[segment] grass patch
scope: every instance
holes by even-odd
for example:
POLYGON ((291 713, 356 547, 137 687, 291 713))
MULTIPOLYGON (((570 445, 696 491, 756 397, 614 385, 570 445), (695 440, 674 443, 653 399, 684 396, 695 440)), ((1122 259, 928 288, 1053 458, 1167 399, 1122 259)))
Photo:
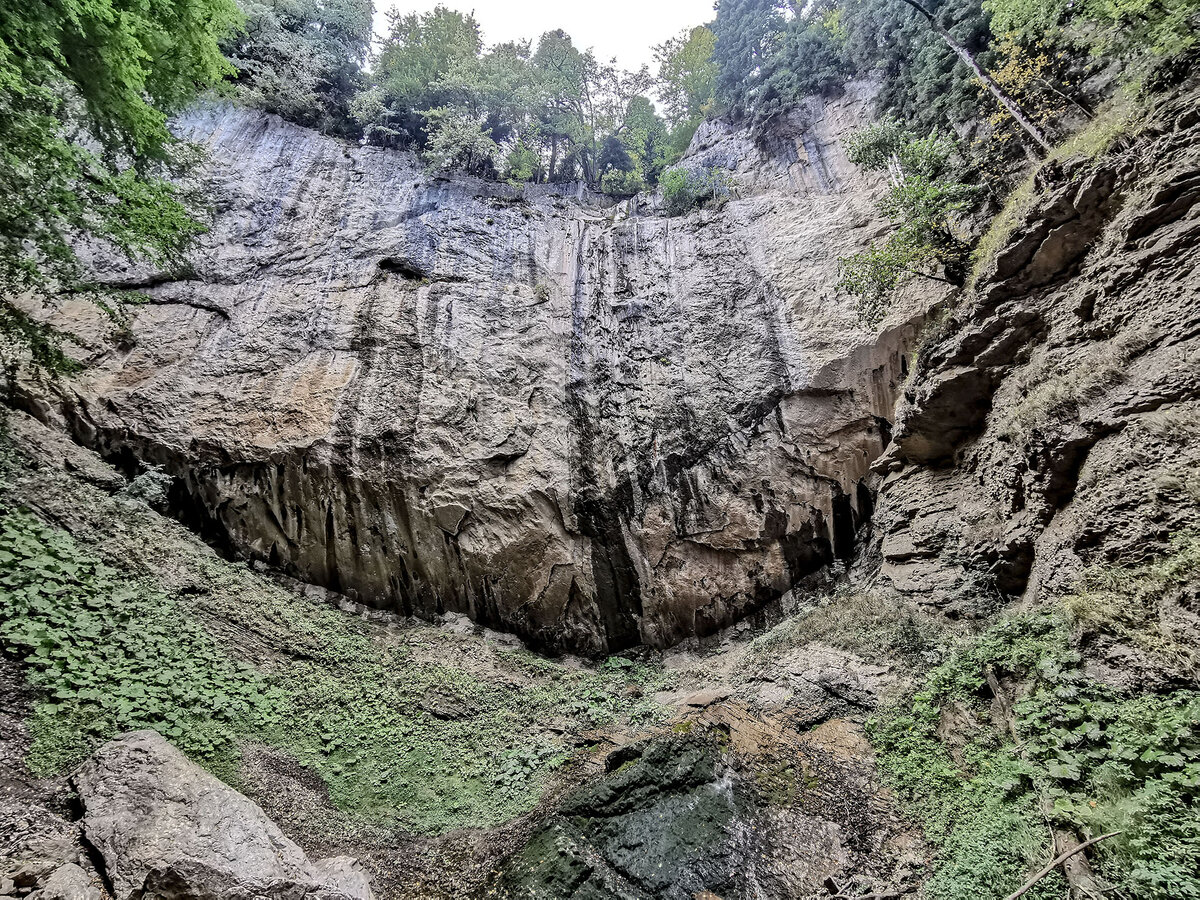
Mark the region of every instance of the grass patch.
POLYGON ((68 770, 117 733, 154 727, 215 773, 235 784, 241 740, 254 740, 281 749, 321 776, 336 806, 357 822, 434 834, 464 826, 493 827, 535 807, 552 776, 573 755, 558 733, 609 725, 658 721, 664 712, 647 696, 666 683, 660 670, 623 658, 598 667, 570 669, 523 651, 498 652, 485 648, 479 638, 447 634, 433 627, 385 628, 292 594, 214 556, 196 554, 194 583, 204 589, 172 597, 147 578, 135 578, 105 564, 63 532, 21 511, 0 517, 0 636, 42 694, 31 719, 31 769, 42 775, 68 770), (558 719, 556 732, 543 727, 558 719))
POLYGON ((1200 659, 1188 635, 1181 634, 1163 614, 1164 606, 1170 605, 1200 579, 1200 531, 1188 530, 1173 538, 1168 553, 1159 559, 1136 566, 1090 566, 1083 574, 1074 593, 1062 598, 1063 607, 1072 624, 1108 633, 1132 642, 1166 668, 1193 675, 1200 670, 1200 659))
POLYGON ((1082 128, 1057 145, 1042 163, 1012 190, 974 249, 972 268, 966 286, 970 291, 986 273, 998 252, 1025 221, 1040 195, 1037 185, 1037 176, 1047 165, 1075 158, 1094 161, 1113 147, 1120 138, 1137 136, 1145 117, 1146 102, 1136 88, 1123 88, 1098 108, 1095 117, 1082 128))
POLYGON ((953 633, 942 618, 914 604, 895 597, 848 591, 833 594, 821 600, 818 605, 784 621, 751 643, 747 666, 752 672, 768 667, 781 650, 812 643, 822 643, 876 661, 891 661, 900 658, 914 663, 928 665, 942 655, 953 640, 953 633))
MULTIPOLYGON (((1090 852, 1095 866, 1127 900, 1177 900, 1200 897, 1200 720, 1200 694, 1190 691, 1127 697, 1088 677, 1071 645, 1065 621, 1045 614, 1006 619, 957 649, 948 660, 930 672, 919 691, 868 723, 881 770, 940 852, 924 893, 931 900, 1000 896, 1016 889, 1050 854, 1047 826, 1070 827, 1088 836, 1119 829, 1123 834, 1090 852), (1019 744, 991 722, 986 672, 1019 684, 1014 715, 1019 744)), ((1057 873, 1040 883, 1030 897, 1062 897, 1065 886, 1057 873)))
POLYGON ((1150 344, 1147 333, 1136 331, 1131 333, 1124 333, 1100 347, 1072 369, 1062 374, 1051 359, 1020 374, 1017 385, 1023 395, 1019 401, 1007 405, 995 416, 992 426, 997 436, 1004 440, 1023 446, 1029 442, 1035 432, 1051 424, 1060 425, 1072 421, 1081 406, 1101 396, 1105 390, 1124 380, 1130 362, 1150 344))
POLYGON ((227 658, 203 629, 188 619, 172 601, 149 584, 128 580, 84 551, 64 532, 46 526, 29 514, 13 511, 0 519, 0 634, 5 650, 23 658, 28 679, 43 692, 31 723, 33 743, 28 765, 35 774, 47 775, 79 764, 98 743, 119 732, 152 727, 219 774, 229 778, 237 766, 235 735, 277 717, 282 694, 250 667, 227 658))

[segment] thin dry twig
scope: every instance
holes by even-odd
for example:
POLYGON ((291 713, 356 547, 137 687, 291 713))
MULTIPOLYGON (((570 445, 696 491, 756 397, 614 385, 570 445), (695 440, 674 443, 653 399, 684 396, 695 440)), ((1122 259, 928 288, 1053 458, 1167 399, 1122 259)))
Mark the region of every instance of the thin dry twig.
POLYGON ((1009 895, 1005 900, 1016 900, 1035 886, 1038 882, 1070 857, 1092 845, 1122 833, 1115 831, 1095 837, 1079 844, 1071 849, 1061 854, 1053 860, 1017 891, 1009 895))

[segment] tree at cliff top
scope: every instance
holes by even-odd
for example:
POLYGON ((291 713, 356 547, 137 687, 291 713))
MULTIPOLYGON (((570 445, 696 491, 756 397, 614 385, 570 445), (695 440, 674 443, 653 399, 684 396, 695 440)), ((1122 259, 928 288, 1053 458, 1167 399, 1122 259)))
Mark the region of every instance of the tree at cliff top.
POLYGON ((236 83, 240 100, 303 125, 338 134, 351 134, 358 129, 348 109, 351 98, 362 89, 361 67, 368 54, 372 31, 373 3, 369 0, 240 0, 245 13, 245 26, 225 41, 224 50, 237 69, 236 83))
POLYGON ((79 273, 71 241, 81 234, 101 239, 132 255, 141 254, 162 265, 173 259, 200 229, 181 201, 178 189, 159 177, 177 160, 176 147, 166 127, 167 115, 193 99, 197 90, 220 81, 230 70, 217 42, 237 24, 240 13, 230 0, 28 0, 7 4, 0 16, 0 291, 0 332, 23 353, 31 350, 36 362, 53 367, 66 365, 52 334, 36 325, 14 305, 15 298, 34 289, 77 289, 79 273))
POLYGON ((964 183, 953 161, 954 147, 939 137, 915 138, 896 120, 886 120, 865 129, 848 141, 847 154, 852 163, 870 171, 887 171, 891 177, 891 188, 879 207, 897 226, 881 244, 840 260, 841 277, 839 287, 857 298, 859 316, 867 325, 875 326, 886 316, 888 298, 904 276, 913 275, 961 286, 964 281, 972 244, 960 234, 956 219, 978 201, 979 189, 964 183))
POLYGON ((713 27, 716 38, 714 57, 718 67, 717 90, 720 100, 735 118, 744 119, 759 128, 796 105, 804 96, 826 92, 846 81, 853 74, 841 9, 835 0, 815 0, 803 4, 792 0, 721 0, 713 27))
POLYGON ((716 44, 716 35, 708 26, 697 26, 653 48, 659 66, 656 86, 658 94, 665 105, 672 149, 677 154, 682 154, 686 149, 696 129, 706 116, 716 112, 716 92, 719 67, 713 56, 716 44))
POLYGON ((657 130, 646 115, 657 118, 651 107, 631 102, 651 85, 647 69, 631 74, 597 61, 590 52, 579 50, 563 31, 546 32, 535 47, 523 42, 502 44, 486 50, 475 18, 439 6, 427 14, 392 15, 390 30, 377 57, 373 73, 374 85, 351 103, 353 114, 362 122, 371 143, 414 148, 425 153, 427 162, 435 169, 466 171, 486 177, 502 176, 512 181, 582 179, 597 185, 603 174, 598 160, 606 138, 626 132, 638 146, 639 177, 653 177, 661 166, 653 159, 657 130), (455 142, 471 145, 469 152, 456 152, 455 142))

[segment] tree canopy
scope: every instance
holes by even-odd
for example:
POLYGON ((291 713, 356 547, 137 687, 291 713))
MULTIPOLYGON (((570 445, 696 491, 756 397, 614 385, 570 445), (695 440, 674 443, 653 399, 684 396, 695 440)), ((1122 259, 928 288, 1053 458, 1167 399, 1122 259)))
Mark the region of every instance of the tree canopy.
POLYGON ((199 228, 180 200, 178 189, 161 177, 172 162, 176 147, 167 128, 167 116, 234 71, 220 52, 219 43, 241 20, 231 0, 27 0, 7 5, 0 17, 0 288, 0 332, 50 367, 66 365, 53 339, 12 304, 16 296, 35 287, 73 288, 79 277, 71 240, 86 234, 162 262, 174 258, 199 228))
POLYGON ((606 174, 620 173, 607 184, 620 191, 655 182, 665 150, 665 126, 649 101, 637 102, 654 84, 648 70, 628 73, 576 46, 571 37, 561 30, 544 33, 535 44, 520 42, 486 48, 474 17, 439 6, 425 14, 392 15, 371 73, 373 84, 349 105, 362 128, 369 143, 420 149, 435 168, 455 168, 481 176, 525 180, 584 180, 599 185, 606 174), (612 138, 630 155, 631 169, 625 169, 623 157, 614 157, 612 138), (456 142, 471 147, 470 152, 453 152, 456 142))
POLYGON ((369 53, 372 31, 373 5, 371 0, 241 0, 245 16, 245 26, 227 38, 222 47, 237 70, 235 84, 242 101, 282 116, 297 123, 338 134, 351 134, 356 130, 349 109, 350 100, 364 88, 361 68, 369 53))

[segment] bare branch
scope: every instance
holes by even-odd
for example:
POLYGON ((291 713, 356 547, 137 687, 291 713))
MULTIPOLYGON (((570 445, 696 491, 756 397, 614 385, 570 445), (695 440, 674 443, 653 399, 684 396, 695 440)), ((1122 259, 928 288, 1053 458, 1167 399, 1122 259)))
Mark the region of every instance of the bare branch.
POLYGON ((1122 833, 1117 831, 1098 836, 1082 843, 1061 854, 1053 860, 1017 891, 1009 895, 1005 900, 1017 900, 1035 886, 1038 882, 1066 860, 1090 846, 1122 833))

